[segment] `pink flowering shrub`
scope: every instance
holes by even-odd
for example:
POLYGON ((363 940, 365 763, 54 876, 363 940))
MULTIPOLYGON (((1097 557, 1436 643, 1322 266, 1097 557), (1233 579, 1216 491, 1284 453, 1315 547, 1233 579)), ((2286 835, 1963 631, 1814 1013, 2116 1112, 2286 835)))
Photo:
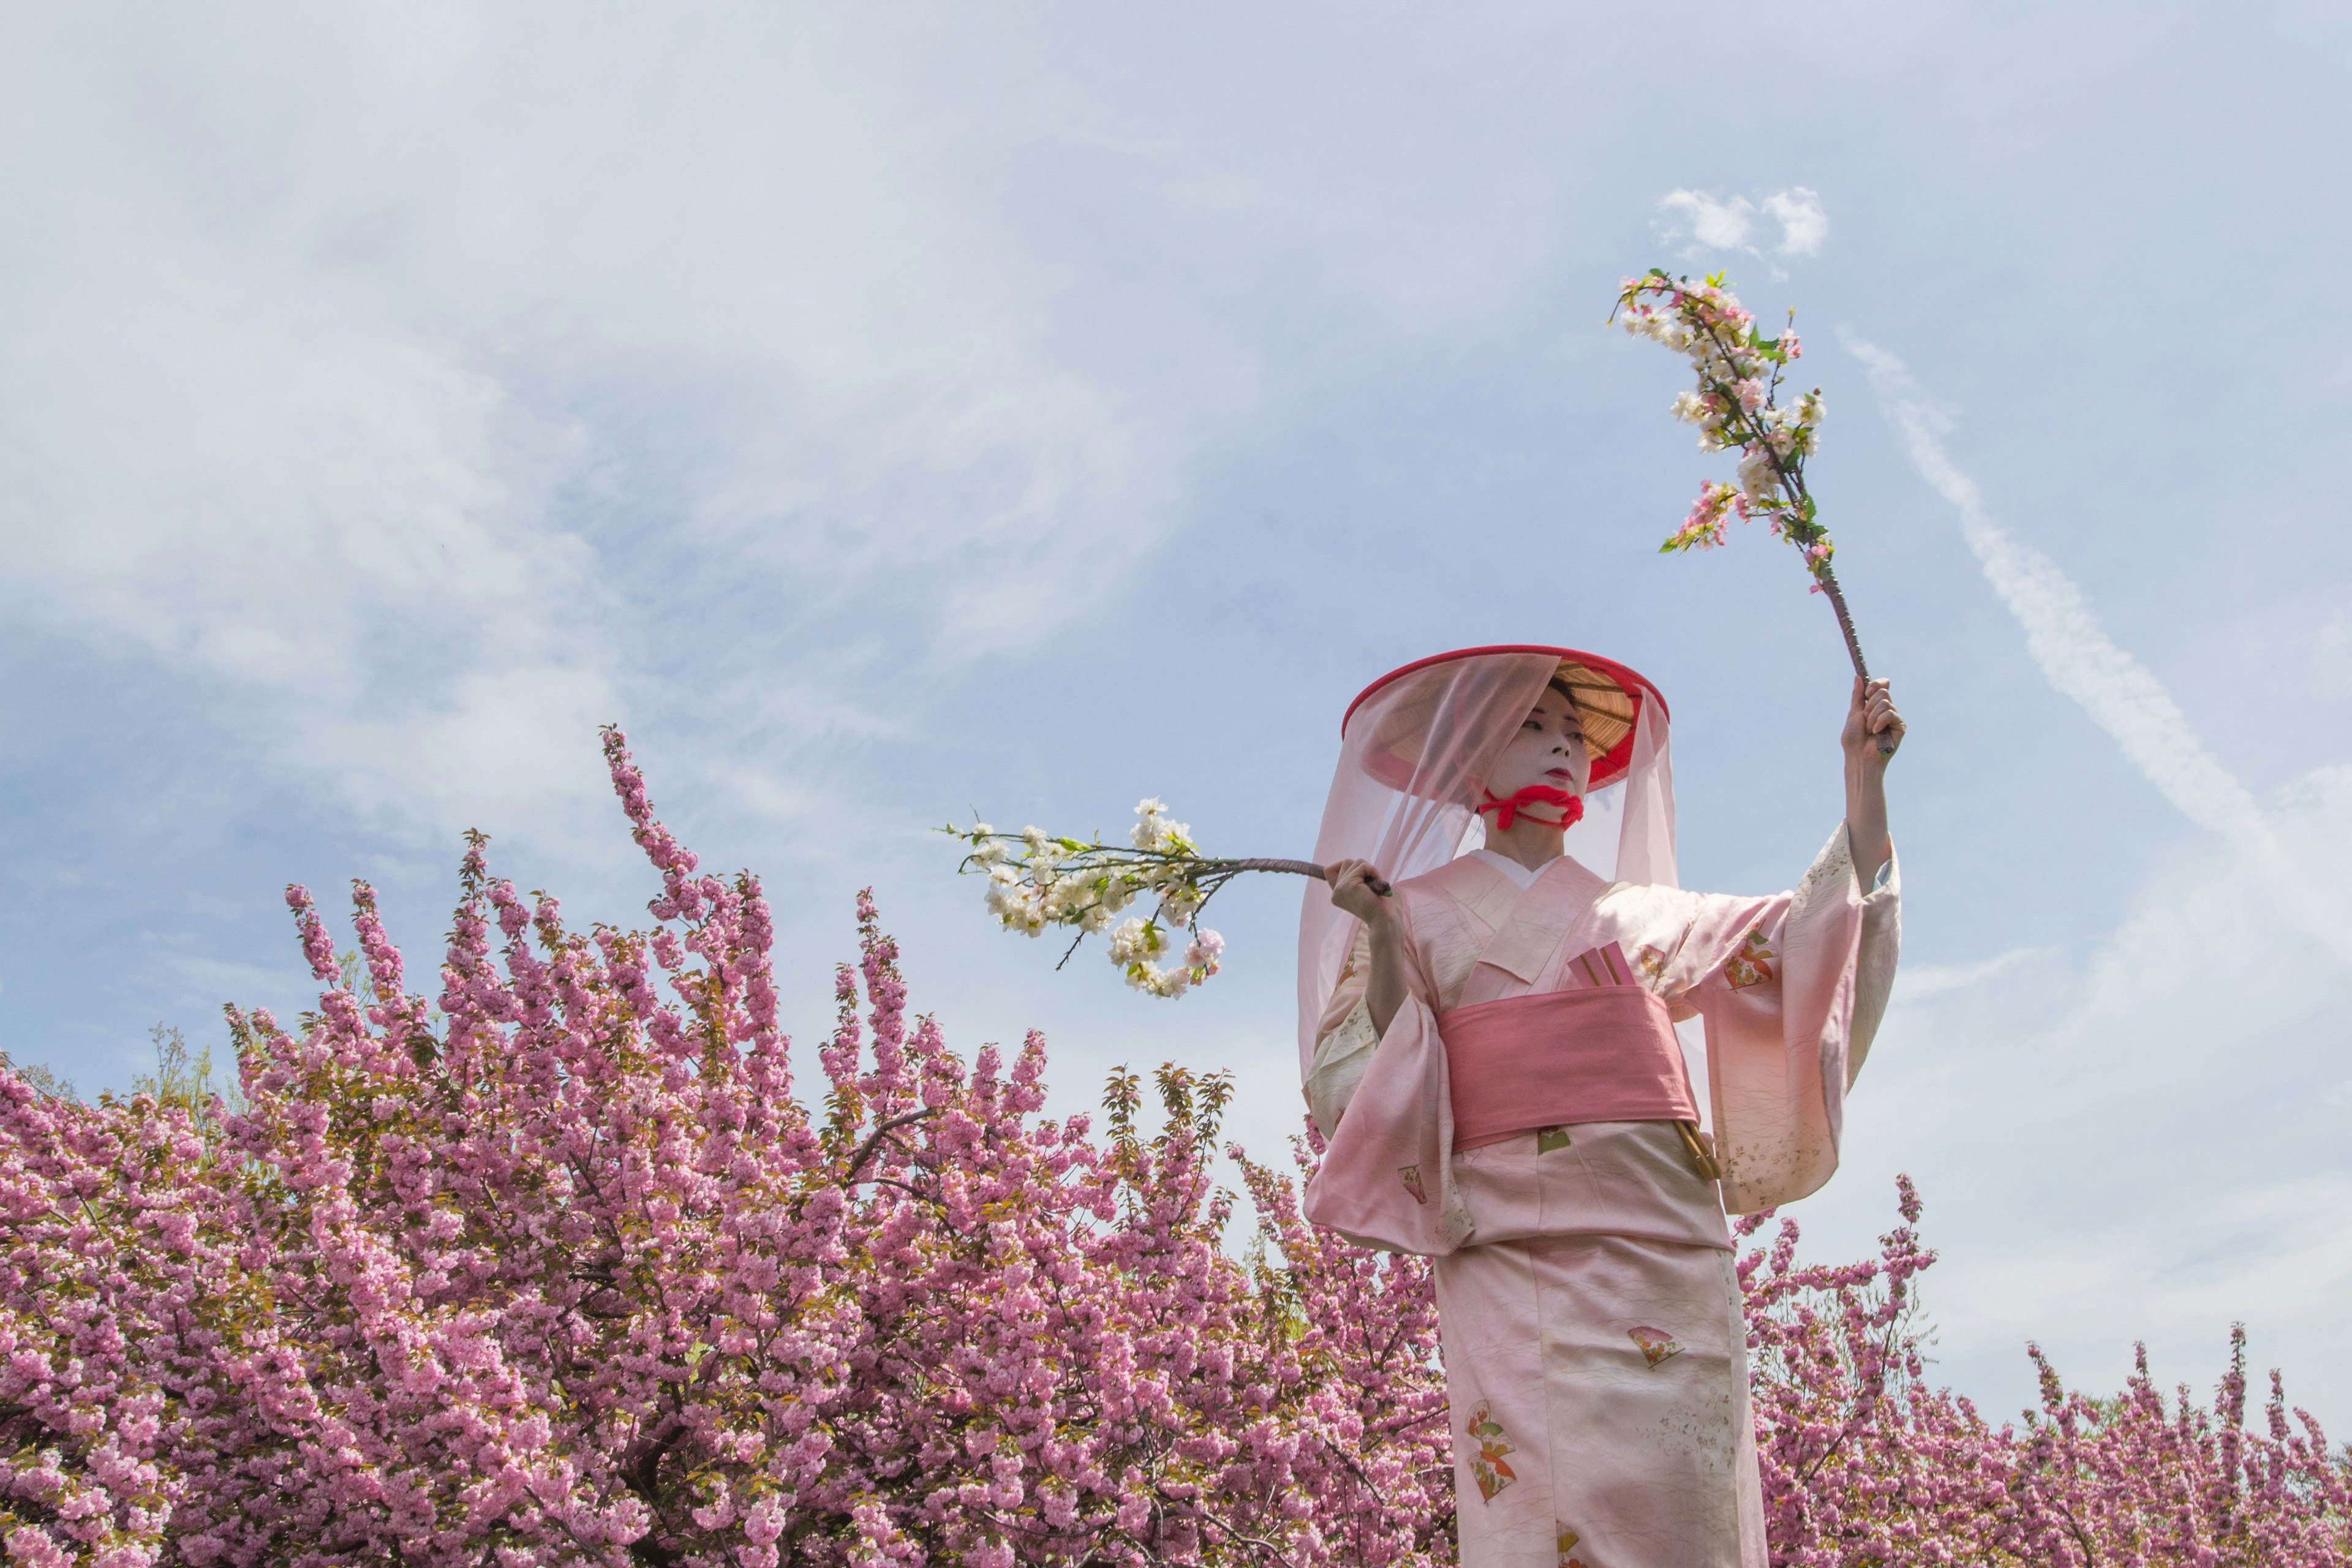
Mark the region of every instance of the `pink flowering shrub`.
MULTIPOLYGON (((2339 1568, 2352 1562, 2352 1456, 2332 1451, 2317 1421, 2298 1408, 2290 1419, 2279 1374, 2273 1372, 2264 1433, 2245 1430, 2244 1331, 2233 1333, 2231 1367, 2210 1410, 2195 1406, 2183 1387, 2169 1409, 2150 1379, 2144 1346, 2126 1392, 2110 1400, 2068 1392, 2038 1346, 2028 1349, 2041 1373, 2042 1409, 2025 1413, 2025 1426, 1990 1427, 1969 1400, 1925 1384, 1910 1283, 1936 1257, 1917 1244, 1918 1198, 1906 1177, 1898 1181, 1902 1224, 1885 1237, 1878 1258, 1841 1267, 1796 1264, 1797 1226, 1785 1220, 1772 1247, 1745 1254, 1738 1264, 1748 1316, 1752 1381, 1772 1563, 1813 1568, 1947 1563, 2091 1565, 2161 1564, 2195 1568, 2339 1568)), ((1738 1234, 1751 1237, 1769 1215, 1739 1220, 1738 1234)))
POLYGON ((348 985, 308 892, 288 893, 323 997, 298 1028, 235 1015, 245 1104, 211 1136, 152 1097, 82 1108, 0 1075, 0 1540, 19 1563, 814 1563, 1255 1562, 1419 1563, 1444 1552, 1451 1493, 1427 1267, 1367 1256, 1307 1231, 1282 1177, 1247 1163, 1267 1260, 1244 1268, 1220 1250, 1231 1201, 1206 1179, 1224 1084, 1162 1070, 1163 1125, 1147 1130, 1136 1079, 1114 1079, 1105 1140, 1082 1119, 1041 1121, 1043 1044, 958 1058, 929 1019, 909 1019, 893 945, 861 899, 861 962, 843 968, 820 1107, 796 1098, 770 968, 770 910, 755 879, 708 877, 659 823, 616 732, 607 756, 636 838, 663 877, 651 932, 568 929, 556 901, 495 879, 475 837, 435 1001, 416 993, 363 884, 354 889, 363 986, 348 985))
MULTIPOLYGON (((307 891, 288 894, 322 999, 296 1028, 235 1014, 244 1106, 69 1101, 0 1070, 0 1542, 13 1564, 433 1563, 1437 1564, 1452 1561, 1452 1484, 1428 1268, 1353 1248, 1301 1223, 1290 1179, 1234 1154, 1260 1218, 1247 1262, 1220 1247, 1232 1201, 1207 1178, 1225 1084, 1162 1068, 1153 1130, 1135 1077, 1113 1078, 1105 1128, 1041 1119, 1043 1045, 957 1058, 930 1019, 909 1016, 892 943, 862 898, 860 962, 842 969, 819 1105, 798 1097, 776 1017, 768 909, 755 879, 709 877, 660 825, 617 733, 606 738, 614 786, 662 884, 652 931, 570 930, 555 900, 494 879, 476 837, 435 998, 415 993, 363 884, 354 889, 362 982, 348 981, 307 891)), ((2268 1437, 2242 1430, 2241 1379, 2213 1413, 2166 1410, 2142 1379, 2106 1405, 2059 1391, 2023 1432, 1989 1429, 1964 1402, 1924 1389, 1906 1314, 1916 1204, 1905 1193, 1906 1222, 1868 1264, 1799 1268, 1793 1235, 1745 1261, 1775 1559, 1789 1563, 2346 1563, 2347 1474, 2314 1425, 2294 1434, 2275 1396, 2268 1437)))

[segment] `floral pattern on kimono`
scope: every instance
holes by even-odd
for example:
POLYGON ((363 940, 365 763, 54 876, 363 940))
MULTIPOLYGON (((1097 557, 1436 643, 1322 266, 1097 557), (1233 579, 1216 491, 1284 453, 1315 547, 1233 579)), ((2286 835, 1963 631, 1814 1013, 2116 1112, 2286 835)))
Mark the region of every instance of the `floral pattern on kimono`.
POLYGON ((1472 1415, 1466 1427, 1468 1436, 1479 1443, 1478 1453, 1470 1462, 1484 1501, 1491 1503, 1496 1496, 1517 1479, 1505 1457, 1517 1449, 1507 1441, 1504 1428, 1493 1419, 1488 1407, 1482 1404, 1472 1415))
POLYGON ((1735 990, 1767 983, 1778 976, 1773 962, 1776 955, 1759 925, 1750 929, 1738 948, 1724 963, 1724 973, 1727 983, 1735 990))

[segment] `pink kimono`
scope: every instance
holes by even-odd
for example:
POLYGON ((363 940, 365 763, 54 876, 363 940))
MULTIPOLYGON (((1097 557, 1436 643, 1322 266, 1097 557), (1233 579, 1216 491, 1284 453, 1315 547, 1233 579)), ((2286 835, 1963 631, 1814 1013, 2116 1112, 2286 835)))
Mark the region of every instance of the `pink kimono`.
MULTIPOLYGON (((1376 1038, 1364 1000, 1368 950, 1360 937, 1316 1027, 1306 1093, 1329 1150, 1307 1195, 1307 1216, 1369 1245, 1434 1257, 1456 1459, 1460 1559, 1465 1568, 1762 1568, 1767 1562, 1748 1396, 1744 1329, 1725 1215, 1783 1204, 1816 1190, 1836 1168, 1843 1096, 1866 1051, 1890 991, 1898 940, 1899 886, 1890 864, 1869 892, 1858 886, 1842 825, 1793 892, 1748 899, 1605 880, 1566 857, 1534 873, 1484 849, 1461 856, 1394 889, 1411 961, 1408 1000, 1376 1038), (1655 1104, 1655 1121, 1579 1118, 1498 1135, 1510 1107, 1450 1084, 1446 1024, 1457 1010, 1612 984, 1641 986, 1660 1002, 1608 1010, 1636 1026, 1642 1006, 1660 1016, 1641 1081, 1610 1090, 1593 1075, 1595 1105, 1655 1104), (1664 1018, 1705 1020, 1712 1150, 1675 1105, 1682 1064, 1664 1018), (1483 1137, 1457 1137, 1457 1104, 1475 1104, 1483 1137)), ((1556 1086, 1523 1096, 1529 1107, 1573 1104, 1556 1086)))

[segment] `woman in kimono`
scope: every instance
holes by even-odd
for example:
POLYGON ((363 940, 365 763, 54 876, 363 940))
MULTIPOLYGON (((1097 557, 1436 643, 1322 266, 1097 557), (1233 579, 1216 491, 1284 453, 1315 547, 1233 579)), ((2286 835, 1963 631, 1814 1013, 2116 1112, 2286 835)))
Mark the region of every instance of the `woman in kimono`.
POLYGON ((1877 736, 1904 731, 1884 681, 1856 682, 1843 731, 1846 816, 1794 890, 1763 898, 1693 894, 1676 887, 1666 703, 1649 681, 1613 661, 1566 648, 1511 647, 1441 655, 1383 678, 1351 704, 1318 851, 1328 881, 1309 889, 1301 937, 1301 1049, 1308 1105, 1328 1148, 1306 1198, 1308 1217, 1369 1245, 1434 1258, 1465 1568, 1763 1568, 1767 1561, 1747 1382, 1744 1325, 1726 1215, 1772 1206, 1815 1191, 1835 1169, 1843 1097, 1882 1016, 1895 965, 1898 898, 1877 736), (1704 1023, 1707 1109, 1702 1112, 1673 1023, 1704 1023))

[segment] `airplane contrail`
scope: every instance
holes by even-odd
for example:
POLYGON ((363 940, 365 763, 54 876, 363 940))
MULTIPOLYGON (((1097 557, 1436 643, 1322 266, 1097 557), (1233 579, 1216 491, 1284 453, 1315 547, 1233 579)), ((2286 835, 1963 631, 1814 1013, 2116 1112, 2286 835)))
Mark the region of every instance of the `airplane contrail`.
POLYGON ((1993 520, 1975 482, 1955 464, 1941 440, 1952 425, 1896 356, 1841 327, 1841 345, 1861 361, 1916 469, 1958 513, 1964 536, 1994 591, 2023 627, 2030 654, 2053 687, 2074 700, 2116 741, 2132 764, 2189 820, 2240 847, 2280 905, 2341 959, 2352 959, 2352 926, 2334 889, 2319 887, 2290 853, 2252 794, 2209 748, 2154 673, 2109 637, 2084 593, 2055 562, 1993 520))
POLYGON ((2193 823, 2233 838, 2269 831, 2263 814, 2250 792, 2207 747, 2165 688, 2143 664, 2111 640, 2082 591, 2047 554, 2018 539, 1990 517, 1976 483, 1954 463, 1940 439, 1950 429, 1950 418, 1928 398, 1899 358, 1842 328, 1839 341, 1864 367, 1916 470, 1958 510, 1965 537, 1994 590, 2026 631, 2029 652, 2053 687, 2075 701, 2117 742, 2135 767, 2193 823))

